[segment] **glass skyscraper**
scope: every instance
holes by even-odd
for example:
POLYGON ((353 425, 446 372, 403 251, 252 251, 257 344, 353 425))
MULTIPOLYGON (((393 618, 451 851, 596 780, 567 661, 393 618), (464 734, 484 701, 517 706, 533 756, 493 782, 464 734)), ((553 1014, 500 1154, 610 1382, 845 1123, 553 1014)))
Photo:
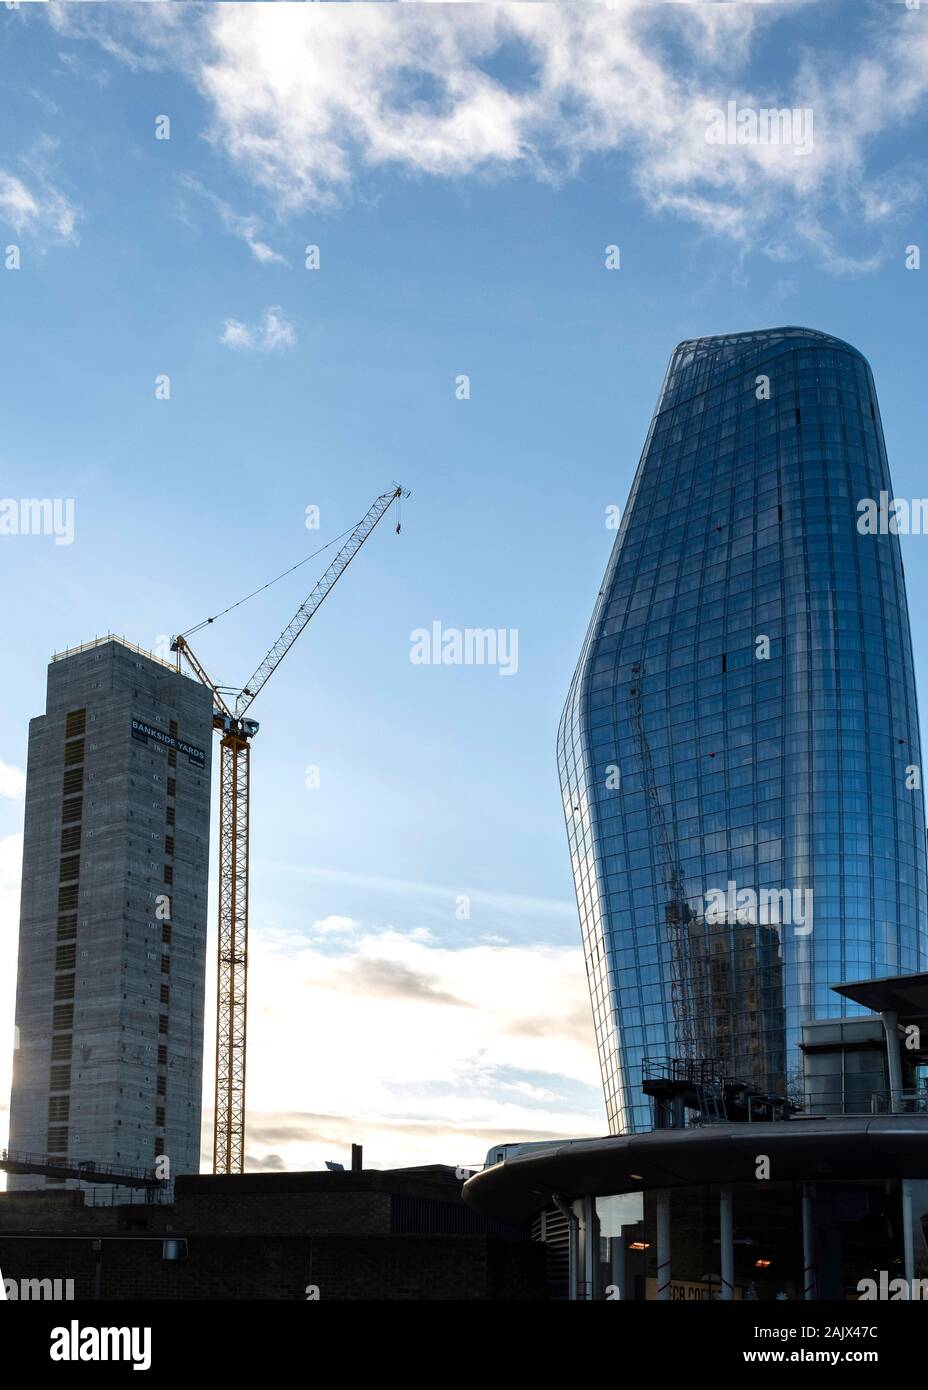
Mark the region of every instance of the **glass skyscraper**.
POLYGON ((558 737, 559 769, 610 1130, 649 1129, 652 1115, 640 1085, 647 1058, 716 1059, 724 1073, 778 1094, 797 1085, 801 1023, 858 1008, 831 992, 835 983, 928 969, 925 830, 915 681, 899 540, 886 522, 867 535, 858 503, 893 496, 872 373, 857 349, 820 331, 784 328, 689 340, 673 352, 563 714, 558 737))

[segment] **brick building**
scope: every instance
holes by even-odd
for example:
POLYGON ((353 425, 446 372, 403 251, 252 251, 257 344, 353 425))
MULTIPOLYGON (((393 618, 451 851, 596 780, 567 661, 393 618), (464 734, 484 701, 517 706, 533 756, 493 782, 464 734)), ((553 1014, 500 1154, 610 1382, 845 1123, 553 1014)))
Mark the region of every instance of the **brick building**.
POLYGON ((545 1246, 531 1240, 527 1228, 506 1226, 464 1205, 455 1170, 439 1166, 404 1170, 184 1176, 176 1179, 172 1204, 89 1206, 82 1191, 0 1194, 0 1268, 7 1279, 73 1279, 75 1299, 305 1300, 317 1290, 319 1300, 525 1300, 546 1298, 545 1246))

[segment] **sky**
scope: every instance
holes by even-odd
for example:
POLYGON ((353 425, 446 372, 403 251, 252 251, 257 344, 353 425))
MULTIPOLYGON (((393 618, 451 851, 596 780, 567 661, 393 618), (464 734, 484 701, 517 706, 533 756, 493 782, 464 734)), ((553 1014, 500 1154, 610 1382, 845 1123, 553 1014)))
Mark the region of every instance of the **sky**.
MULTIPOLYGON (((5 653, 0 726, 0 1148, 8 1116, 27 723, 42 710, 50 654, 110 631, 153 651, 339 536, 395 481, 409 489, 400 534, 385 520, 254 704, 247 1167, 314 1168, 363 1142, 367 1165, 476 1164, 499 1141, 603 1133, 606 1129, 554 756, 555 730, 672 348, 683 338, 793 323, 826 331, 857 345, 874 369, 896 497, 925 494, 924 272, 908 247, 928 251, 928 5, 819 0, 792 4, 29 4, 0 8, 0 402, 0 494, 73 500, 73 536, 0 534, 5 653), (728 105, 812 112, 811 144, 718 143, 708 138, 709 114, 728 105), (417 630, 500 630, 507 661, 437 665, 414 660, 417 630)), ((329 551, 199 635, 194 649, 221 684, 242 685, 326 566, 329 551)), ((923 536, 902 538, 920 690, 926 691, 928 644, 920 621, 928 576, 923 536)), ((204 1096, 210 1101, 212 1015, 208 1016, 204 1096)))

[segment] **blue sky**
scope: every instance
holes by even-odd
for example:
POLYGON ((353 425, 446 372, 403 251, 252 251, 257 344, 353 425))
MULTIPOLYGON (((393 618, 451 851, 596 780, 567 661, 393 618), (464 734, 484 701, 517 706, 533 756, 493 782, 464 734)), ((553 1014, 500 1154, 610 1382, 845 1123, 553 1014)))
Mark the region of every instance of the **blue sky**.
MULTIPOLYGON (((827 2, 789 5, 32 5, 0 13, 0 73, 6 138, 0 157, 0 242, 20 247, 21 269, 0 272, 3 496, 74 498, 74 544, 39 536, 0 537, 7 662, 0 719, 1 1039, 10 1040, 26 723, 41 708, 50 653, 112 629, 149 648, 234 600, 349 527, 394 479, 411 489, 400 537, 381 527, 255 705, 250 1102, 252 1164, 314 1166, 363 1139, 370 1163, 475 1162, 497 1138, 604 1130, 554 756, 555 727, 613 539, 605 509, 624 504, 670 351, 684 337, 792 322, 826 330, 858 345, 874 368, 897 496, 923 495, 925 272, 905 269, 905 247, 928 242, 925 190, 928 6, 827 2), (812 108, 813 150, 708 146, 705 109, 726 104, 812 108), (516 629, 519 670, 412 664, 409 634, 431 625, 516 629), (171 399, 155 399, 158 375, 170 375, 171 399), (306 245, 319 246, 320 269, 304 268, 306 245), (604 268, 610 244, 620 246, 621 270, 604 268), (304 528, 309 505, 321 509, 319 532, 304 528), (170 116, 170 140, 154 138, 159 115, 170 116), (306 789, 307 765, 320 767, 320 788, 306 789), (470 400, 455 397, 459 375, 470 377, 470 400)), ((322 557, 208 631, 195 648, 222 682, 244 682, 325 564, 322 557)), ((921 536, 902 541, 922 691, 927 645, 918 621, 928 573, 921 536)), ((0 1141, 5 1120, 9 1043, 0 1052, 0 1141)))

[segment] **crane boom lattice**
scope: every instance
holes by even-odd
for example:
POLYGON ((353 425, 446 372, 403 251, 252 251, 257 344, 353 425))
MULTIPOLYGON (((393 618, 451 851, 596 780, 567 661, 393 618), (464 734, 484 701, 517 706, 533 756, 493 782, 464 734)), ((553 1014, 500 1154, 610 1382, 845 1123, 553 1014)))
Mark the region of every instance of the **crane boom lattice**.
POLYGON ((404 494, 400 487, 379 496, 334 558, 309 595, 267 654, 251 678, 236 699, 235 715, 241 718, 292 645, 297 639, 392 503, 404 494))
POLYGON ((630 689, 634 731, 639 753, 647 800, 648 819, 656 833, 661 849, 667 898, 665 916, 670 953, 672 1008, 675 1023, 677 1048, 680 1056, 688 1060, 693 1058, 695 1050, 693 1011, 691 997, 689 924, 691 916, 683 874, 678 862, 667 826, 664 806, 660 798, 651 754, 644 727, 642 687, 643 671, 637 662, 633 667, 633 683, 630 689))

